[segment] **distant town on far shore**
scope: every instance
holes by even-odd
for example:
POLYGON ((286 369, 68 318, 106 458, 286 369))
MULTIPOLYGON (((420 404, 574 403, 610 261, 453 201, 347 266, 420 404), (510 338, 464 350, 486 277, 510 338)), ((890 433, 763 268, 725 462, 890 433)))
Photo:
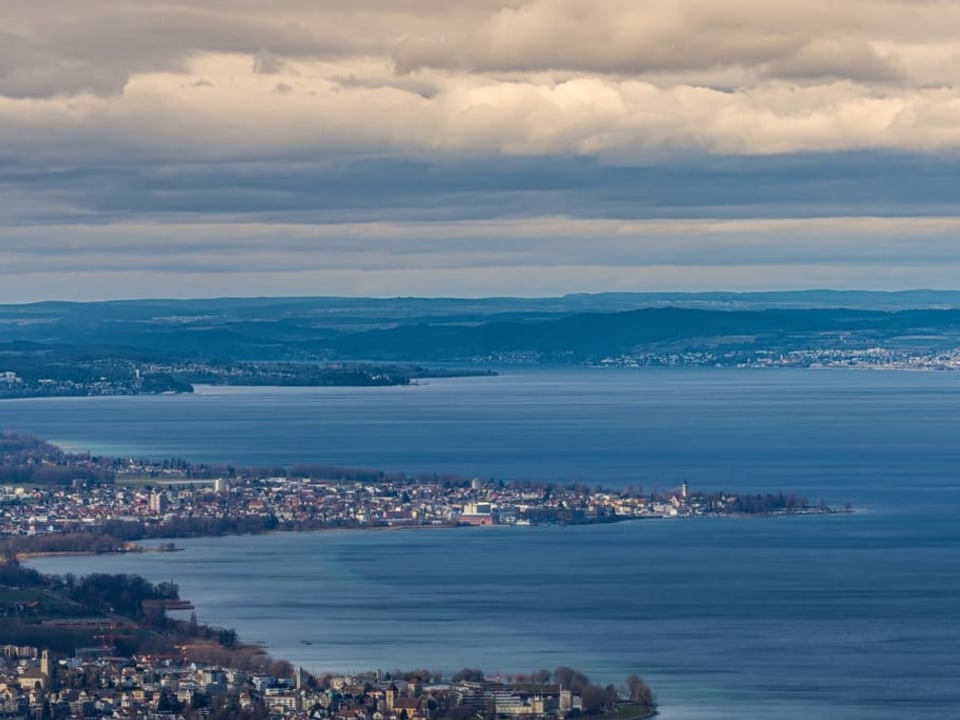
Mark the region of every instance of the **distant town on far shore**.
POLYGON ((606 367, 851 368, 930 370, 960 370, 960 293, 925 291, 893 293, 809 291, 776 293, 606 294, 540 298, 433 299, 425 298, 236 298, 201 300, 141 300, 88 303, 53 302, 0 306, 4 337, 0 347, 0 398, 190 392, 196 384, 310 386, 347 385, 369 386, 400 385, 428 378, 493 374, 500 367, 552 364, 606 367))

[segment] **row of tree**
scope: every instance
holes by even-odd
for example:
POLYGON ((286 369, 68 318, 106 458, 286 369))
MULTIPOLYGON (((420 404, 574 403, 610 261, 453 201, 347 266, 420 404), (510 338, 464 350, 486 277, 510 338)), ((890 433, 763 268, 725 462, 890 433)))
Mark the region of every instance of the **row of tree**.
POLYGON ((137 575, 96 573, 78 578, 69 574, 61 578, 68 598, 95 613, 112 613, 137 621, 144 621, 147 617, 144 607, 145 600, 177 600, 179 596, 179 587, 173 582, 163 582, 154 584, 137 575))
MULTIPOLYGON (((584 714, 595 715, 611 711, 623 696, 629 698, 630 702, 652 710, 657 704, 653 691, 639 675, 631 674, 626 679, 625 686, 621 692, 613 684, 603 685, 592 683, 587 675, 580 671, 567 666, 561 666, 552 671, 541 669, 528 674, 520 674, 513 676, 514 684, 520 686, 543 686, 552 683, 581 696, 584 714)), ((462 668, 451 677, 451 682, 482 682, 486 679, 482 670, 475 668, 462 668)))
POLYGON ((786 495, 781 492, 775 494, 771 493, 751 495, 737 495, 733 501, 727 505, 727 509, 733 512, 745 514, 767 514, 779 512, 798 512, 810 507, 807 498, 791 493, 786 495))

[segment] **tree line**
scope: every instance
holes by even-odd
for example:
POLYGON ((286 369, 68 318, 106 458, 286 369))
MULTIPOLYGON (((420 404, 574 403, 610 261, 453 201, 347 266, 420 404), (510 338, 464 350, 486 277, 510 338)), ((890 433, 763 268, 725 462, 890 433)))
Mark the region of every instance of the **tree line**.
MULTIPOLYGON (((551 683, 581 696, 584 715, 597 715, 612 711, 623 697, 633 703, 651 711, 657 704, 653 691, 641 677, 634 673, 628 676, 623 687, 619 689, 611 684, 604 685, 592 683, 586 674, 569 666, 560 666, 553 670, 542 669, 526 674, 513 675, 511 685, 534 692, 551 683)), ((487 680, 483 671, 477 668, 463 668, 452 675, 451 679, 452 683, 469 682, 483 682, 487 680)))

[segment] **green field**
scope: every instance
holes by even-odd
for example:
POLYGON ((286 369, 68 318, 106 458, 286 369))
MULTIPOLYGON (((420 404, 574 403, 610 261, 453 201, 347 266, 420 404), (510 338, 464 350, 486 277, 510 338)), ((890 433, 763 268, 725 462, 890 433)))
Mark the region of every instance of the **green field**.
POLYGON ((642 720, 650 717, 656 714, 654 709, 641 706, 626 706, 617 708, 611 712, 603 715, 601 720, 642 720))
POLYGON ((75 618, 89 616, 89 611, 56 595, 41 590, 0 586, 0 612, 13 612, 17 604, 28 605, 39 601, 39 606, 35 611, 28 609, 14 615, 25 620, 33 616, 45 619, 75 618))

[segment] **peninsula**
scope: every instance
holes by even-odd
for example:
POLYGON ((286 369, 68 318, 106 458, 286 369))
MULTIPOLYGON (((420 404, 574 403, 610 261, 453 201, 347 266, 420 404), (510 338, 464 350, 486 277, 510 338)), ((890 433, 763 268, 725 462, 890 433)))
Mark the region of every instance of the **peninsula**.
POLYGON ((462 477, 454 475, 413 475, 315 465, 272 468, 244 468, 198 464, 175 458, 160 461, 98 457, 68 452, 32 436, 0 433, 0 547, 10 556, 40 552, 113 552, 139 549, 135 543, 143 539, 334 528, 437 528, 461 526, 610 523, 629 519, 834 513, 840 510, 791 493, 752 494, 696 491, 686 486, 662 491, 631 487, 621 489, 462 477))
POLYGON ((196 385, 302 387, 380 387, 409 385, 419 380, 439 378, 493 376, 496 372, 477 368, 452 369, 404 364, 377 364, 358 362, 306 362, 187 360, 167 357, 163 354, 119 353, 88 355, 65 349, 20 348, 16 350, 0 350, 0 399, 44 397, 82 397, 116 395, 144 395, 192 393, 196 385))

